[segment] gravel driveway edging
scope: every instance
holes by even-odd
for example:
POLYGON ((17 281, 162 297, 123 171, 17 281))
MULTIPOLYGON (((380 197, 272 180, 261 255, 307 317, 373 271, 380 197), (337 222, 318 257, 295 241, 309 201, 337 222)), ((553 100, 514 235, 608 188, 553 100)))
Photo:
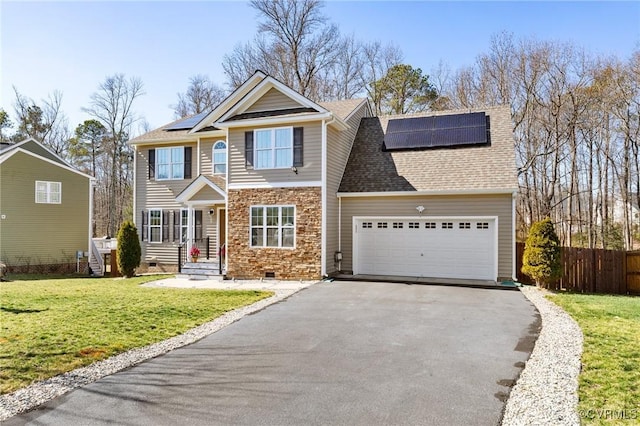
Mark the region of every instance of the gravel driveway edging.
POLYGON ((273 296, 259 301, 253 304, 230 311, 211 321, 196 327, 180 335, 140 348, 133 349, 87 366, 73 370, 31 385, 8 394, 0 395, 0 422, 18 414, 28 411, 48 401, 79 387, 92 383, 104 377, 181 347, 195 342, 225 327, 247 315, 260 311, 270 305, 281 301, 308 286, 306 285, 297 289, 275 290, 273 296))
POLYGON ((583 348, 583 334, 577 323, 562 309, 545 298, 549 292, 533 287, 521 287, 521 292, 538 308, 542 321, 542 328, 530 358, 511 392, 505 408, 502 424, 507 426, 524 425, 581 425, 577 411, 578 399, 578 377, 581 370, 581 356, 583 348))

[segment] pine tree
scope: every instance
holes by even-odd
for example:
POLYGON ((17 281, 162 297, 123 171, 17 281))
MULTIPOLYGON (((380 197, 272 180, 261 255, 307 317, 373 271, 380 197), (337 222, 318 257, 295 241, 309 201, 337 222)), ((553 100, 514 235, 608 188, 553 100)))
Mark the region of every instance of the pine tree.
POLYGON ((522 272, 533 278, 539 287, 546 287, 561 277, 562 272, 561 259, 561 249, 559 240, 550 217, 533 224, 529 232, 525 245, 523 260, 522 272))
POLYGON ((117 262, 120 272, 127 278, 133 277, 135 273, 135 269, 140 265, 141 255, 141 250, 136 227, 131 221, 125 221, 120 228, 117 235, 118 248, 117 253, 117 262))

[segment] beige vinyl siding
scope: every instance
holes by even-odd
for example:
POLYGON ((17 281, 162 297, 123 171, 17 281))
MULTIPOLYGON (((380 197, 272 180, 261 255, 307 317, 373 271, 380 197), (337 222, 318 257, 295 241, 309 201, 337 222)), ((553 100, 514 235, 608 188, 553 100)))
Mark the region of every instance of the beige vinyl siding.
POLYGON ((0 213, 6 217, 0 220, 0 259, 10 265, 74 263, 77 250, 88 251, 89 227, 89 195, 90 179, 27 154, 17 153, 0 165, 0 213), (44 181, 61 182, 61 204, 40 204, 35 202, 35 180, 44 181))
POLYGON ((325 260, 326 274, 336 273, 338 265, 334 261, 334 253, 339 250, 338 228, 339 218, 339 201, 336 195, 348 160, 354 139, 358 129, 361 118, 367 115, 368 108, 364 102, 358 110, 354 112, 347 122, 349 126, 348 130, 339 131, 329 126, 327 137, 327 172, 326 195, 327 199, 326 204, 326 217, 327 223, 325 224, 326 242, 327 243, 325 260))
POLYGON ((224 203, 224 197, 216 191, 209 186, 205 186, 199 191, 194 195, 191 198, 192 201, 208 201, 215 200, 221 203, 224 203))
MULTIPOLYGON (((135 220, 140 236, 142 236, 142 211, 146 212, 150 209, 177 210, 187 207, 175 201, 175 197, 181 193, 197 176, 196 162, 198 157, 197 153, 197 147, 195 143, 183 144, 162 145, 162 148, 173 146, 192 146, 192 179, 170 180, 148 180, 148 159, 149 147, 138 147, 136 154, 136 205, 135 220)), ((147 262, 153 257, 159 262, 174 265, 177 261, 177 251, 178 241, 167 241, 159 243, 142 242, 142 261, 147 262)), ((215 254, 216 246, 216 218, 210 219, 208 212, 213 206, 196 206, 197 210, 203 210, 203 237, 209 236, 211 240, 211 251, 215 254)), ((173 224, 170 218, 170 236, 173 232, 173 224)), ((201 157, 202 155, 202 146, 207 144, 201 144, 201 157)))
POLYGON ((263 96, 249 107, 245 112, 270 111, 303 107, 303 106, 278 90, 274 88, 269 89, 263 96))
POLYGON ((285 182, 290 183, 321 180, 322 136, 322 125, 320 120, 314 122, 296 123, 295 126, 267 126, 233 129, 229 130, 228 156, 229 160, 229 185, 238 184, 256 184, 261 185, 285 182), (293 173, 290 168, 274 169, 246 169, 245 164, 245 132, 259 129, 276 128, 281 127, 304 127, 303 167, 297 167, 298 174, 293 173))
MULTIPOLYGON (((212 174, 213 150, 213 146, 219 141, 226 142, 225 138, 209 138, 205 139, 202 139, 200 143, 200 169, 199 173, 208 176, 212 174)), ((194 173, 194 178, 197 177, 194 173)))
POLYGON ((423 218, 442 216, 498 216, 498 277, 512 277, 513 271, 513 248, 515 243, 512 238, 512 197, 510 193, 504 195, 474 195, 452 196, 425 196, 346 198, 342 198, 342 242, 343 260, 342 271, 352 271, 353 241, 352 217, 357 216, 418 216, 416 207, 420 205, 425 207, 423 218))

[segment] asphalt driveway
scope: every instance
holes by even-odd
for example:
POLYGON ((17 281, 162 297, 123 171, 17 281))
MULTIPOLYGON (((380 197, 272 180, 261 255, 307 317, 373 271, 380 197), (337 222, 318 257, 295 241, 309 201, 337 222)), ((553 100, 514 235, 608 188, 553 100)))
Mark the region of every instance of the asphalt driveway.
POLYGON ((360 282, 320 283, 256 314, 249 316, 198 342, 141 364, 64 395, 33 411, 7 420, 6 425, 25 424, 89 425, 94 424, 144 425, 242 424, 259 425, 344 424, 414 424, 429 425, 458 424, 495 425, 500 421, 505 397, 528 357, 539 327, 539 317, 534 307, 520 292, 471 288, 360 282))

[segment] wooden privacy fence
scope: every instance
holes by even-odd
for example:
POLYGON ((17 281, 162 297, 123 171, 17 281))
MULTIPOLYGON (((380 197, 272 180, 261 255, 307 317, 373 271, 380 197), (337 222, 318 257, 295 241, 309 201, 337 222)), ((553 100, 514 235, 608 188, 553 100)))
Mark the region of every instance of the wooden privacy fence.
MULTIPOLYGON (((640 251, 632 252, 623 251, 567 247, 563 247, 561 258, 563 269, 563 277, 550 289, 559 290, 567 290, 579 292, 620 294, 640 294, 640 251)), ((518 281, 527 284, 536 284, 531 278, 521 272, 525 243, 516 243, 516 264, 518 281)))

